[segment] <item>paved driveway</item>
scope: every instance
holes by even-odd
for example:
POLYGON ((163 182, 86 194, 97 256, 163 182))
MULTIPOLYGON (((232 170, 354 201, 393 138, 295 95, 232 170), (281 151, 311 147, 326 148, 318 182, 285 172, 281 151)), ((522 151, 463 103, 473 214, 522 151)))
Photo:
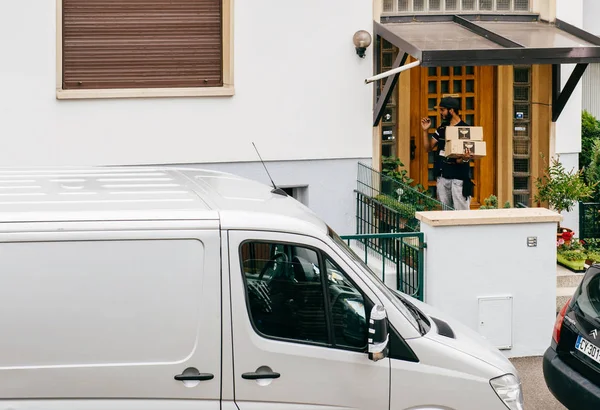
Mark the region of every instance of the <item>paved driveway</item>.
POLYGON ((547 387, 544 380, 542 368, 542 357, 527 357, 523 358, 510 359, 515 366, 520 375, 523 387, 524 403, 525 410, 565 410, 566 408, 559 403, 550 392, 547 387))

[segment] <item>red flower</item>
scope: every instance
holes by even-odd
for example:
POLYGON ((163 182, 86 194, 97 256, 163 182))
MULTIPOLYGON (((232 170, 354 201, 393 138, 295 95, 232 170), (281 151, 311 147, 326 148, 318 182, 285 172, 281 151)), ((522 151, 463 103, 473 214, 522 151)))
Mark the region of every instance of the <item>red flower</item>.
POLYGON ((561 234, 562 238, 566 241, 570 241, 574 235, 574 233, 573 232, 566 231, 561 234))

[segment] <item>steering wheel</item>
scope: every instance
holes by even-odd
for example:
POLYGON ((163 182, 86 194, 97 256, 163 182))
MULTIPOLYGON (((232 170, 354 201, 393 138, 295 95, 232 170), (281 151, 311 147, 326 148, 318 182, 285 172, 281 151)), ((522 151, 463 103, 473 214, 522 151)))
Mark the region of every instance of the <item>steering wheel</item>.
POLYGON ((265 265, 262 269, 260 273, 259 272, 258 280, 262 280, 263 277, 265 273, 275 265, 280 258, 282 262, 288 262, 288 258, 286 254, 282 252, 278 252, 273 255, 273 256, 265 265))

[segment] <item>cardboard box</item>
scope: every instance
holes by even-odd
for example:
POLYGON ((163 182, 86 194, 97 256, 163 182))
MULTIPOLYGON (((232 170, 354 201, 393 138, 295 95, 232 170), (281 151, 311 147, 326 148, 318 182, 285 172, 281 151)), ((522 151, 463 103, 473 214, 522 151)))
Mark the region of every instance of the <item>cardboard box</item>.
POLYGON ((474 158, 480 158, 486 156, 486 143, 483 141, 455 140, 447 140, 445 146, 445 155, 448 157, 457 157, 462 156, 466 151, 468 147, 474 158))
POLYGON ((466 127, 456 126, 447 126, 446 129, 445 137, 447 141, 450 140, 464 140, 479 141, 483 141, 483 127, 472 127, 464 126, 466 127))

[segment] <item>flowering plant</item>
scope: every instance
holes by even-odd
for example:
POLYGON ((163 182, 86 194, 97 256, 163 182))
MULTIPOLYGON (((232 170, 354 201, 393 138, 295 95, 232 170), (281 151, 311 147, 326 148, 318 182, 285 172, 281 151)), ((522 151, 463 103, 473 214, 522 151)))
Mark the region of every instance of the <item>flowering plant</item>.
POLYGON ((576 239, 565 240, 564 237, 572 238, 572 232, 563 232, 563 237, 561 237, 557 240, 557 254, 570 261, 585 260, 587 259, 587 255, 586 250, 583 245, 583 241, 576 239))
POLYGON ((573 231, 566 231, 557 237, 557 256, 565 260, 573 262, 582 261, 587 261, 587 263, 600 263, 600 251, 595 244, 595 240, 590 240, 588 244, 584 240, 577 238, 573 238, 573 231))
POLYGON ((567 242, 571 241, 574 235, 574 232, 572 231, 564 231, 561 236, 564 241, 567 242))
MULTIPOLYGON (((558 251, 568 251, 566 250, 579 251, 583 252, 586 250, 584 246, 585 242, 582 240, 576 238, 567 240, 564 237, 566 233, 563 233, 563 237, 557 240, 557 245, 558 251)), ((571 239, 573 234, 569 232, 571 239)))

